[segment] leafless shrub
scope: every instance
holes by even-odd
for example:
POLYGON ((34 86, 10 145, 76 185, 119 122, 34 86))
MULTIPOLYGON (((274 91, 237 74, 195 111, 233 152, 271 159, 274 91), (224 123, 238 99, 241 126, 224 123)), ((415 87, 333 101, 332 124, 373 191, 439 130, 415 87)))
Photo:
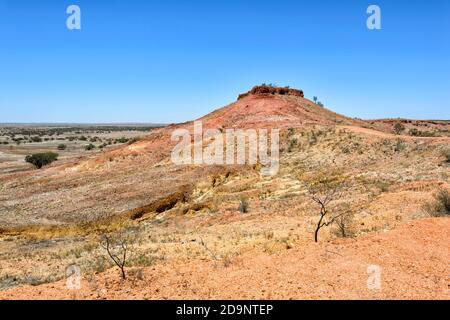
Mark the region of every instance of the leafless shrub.
POLYGON ((145 280, 144 268, 135 268, 130 270, 129 269, 129 274, 131 278, 134 281, 138 280, 141 281, 145 280))
POLYGON ((319 172, 310 177, 303 175, 299 177, 304 183, 309 195, 310 199, 319 206, 319 219, 316 226, 314 236, 315 242, 318 242, 318 235, 320 230, 324 227, 332 225, 338 218, 344 214, 335 208, 333 208, 333 202, 340 198, 347 187, 345 179, 339 171, 335 170, 332 170, 328 172, 319 172))
POLYGON ((215 253, 211 250, 210 249, 207 244, 203 239, 204 238, 200 238, 200 244, 205 248, 208 253, 210 253, 214 260, 219 260, 219 259, 215 253))
POLYGON ((345 206, 342 210, 341 214, 338 215, 335 220, 338 230, 339 236, 343 237, 344 238, 351 236, 351 230, 350 230, 353 223, 354 217, 354 213, 350 210, 349 206, 345 206))
POLYGON ((114 263, 121 271, 122 279, 126 280, 125 268, 128 256, 127 257, 128 250, 128 246, 126 240, 122 238, 114 238, 108 235, 103 235, 103 246, 106 250, 108 255, 114 263))

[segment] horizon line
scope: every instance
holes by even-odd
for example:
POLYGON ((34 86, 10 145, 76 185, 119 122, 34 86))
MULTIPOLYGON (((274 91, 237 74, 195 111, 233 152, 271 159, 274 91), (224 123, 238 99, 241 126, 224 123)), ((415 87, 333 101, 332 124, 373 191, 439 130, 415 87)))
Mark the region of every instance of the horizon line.
MULTIPOLYGON (((21 125, 25 126, 36 125, 41 125, 56 126, 60 125, 71 126, 87 126, 91 125, 104 126, 112 125, 110 126, 139 126, 158 127, 162 127, 167 126, 173 124, 191 122, 196 120, 189 120, 181 122, 173 123, 163 123, 141 122, 0 122, 0 126, 4 126, 21 125)), ((353 119, 361 120, 366 121, 387 121, 391 120, 408 121, 419 121, 430 122, 434 121, 439 122, 450 122, 450 119, 428 119, 406 118, 385 118, 365 119, 357 117, 353 117, 353 119)))

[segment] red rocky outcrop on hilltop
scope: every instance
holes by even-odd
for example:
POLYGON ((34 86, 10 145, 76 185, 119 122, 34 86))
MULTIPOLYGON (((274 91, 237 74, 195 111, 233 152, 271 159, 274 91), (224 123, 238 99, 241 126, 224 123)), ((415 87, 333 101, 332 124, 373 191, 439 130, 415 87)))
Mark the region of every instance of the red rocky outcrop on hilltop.
POLYGON ((252 88, 249 92, 239 95, 238 100, 243 98, 251 94, 256 95, 273 95, 277 94, 282 95, 287 95, 298 96, 303 98, 304 94, 302 90, 294 89, 287 87, 277 87, 269 85, 259 85, 261 86, 256 86, 252 88))

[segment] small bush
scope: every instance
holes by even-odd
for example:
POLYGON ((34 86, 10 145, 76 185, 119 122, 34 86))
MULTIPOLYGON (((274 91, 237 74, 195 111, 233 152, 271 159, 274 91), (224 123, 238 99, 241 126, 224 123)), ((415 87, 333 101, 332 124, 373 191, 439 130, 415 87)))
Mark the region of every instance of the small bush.
POLYGON ((67 145, 63 144, 59 144, 61 145, 58 145, 57 149, 60 150, 66 150, 67 149, 67 145))
POLYGON ((85 150, 89 151, 95 149, 95 145, 91 144, 85 146, 85 150))
POLYGON ((442 154, 445 158, 447 163, 450 163, 450 148, 448 149, 446 149, 442 151, 442 154))
POLYGON ((421 131, 415 128, 414 128, 410 130, 409 133, 411 136, 422 137, 433 137, 437 135, 433 132, 425 131, 421 131))
POLYGON ((130 140, 124 137, 122 137, 120 138, 115 139, 116 142, 121 143, 126 143, 130 140))
POLYGON ((25 161, 32 164, 37 168, 39 169, 46 165, 47 165, 57 160, 58 154, 56 153, 50 152, 46 152, 48 153, 40 153, 26 156, 25 161))
POLYGON ((394 128, 393 129, 395 134, 399 135, 405 130, 405 126, 402 123, 398 122, 394 125, 394 128))
POLYGON ((342 237, 344 238, 353 236, 353 232, 351 231, 351 227, 354 221, 354 216, 353 212, 349 211, 338 216, 335 222, 337 226, 338 230, 337 231, 338 236, 342 237))
POLYGON ((387 181, 378 181, 375 183, 378 188, 379 188, 381 192, 388 192, 390 187, 390 183, 387 181))
POLYGON ((399 139, 398 139, 394 148, 395 153, 396 152, 400 152, 406 149, 406 146, 404 142, 399 139))
POLYGON ((30 141, 33 142, 42 142, 42 138, 38 136, 34 136, 30 138, 30 141))
POLYGON ((240 201, 239 207, 238 210, 242 213, 248 213, 249 209, 249 203, 247 199, 248 198, 242 197, 240 201))
POLYGON ((311 135, 308 140, 309 146, 311 146, 315 145, 318 141, 317 137, 315 133, 315 131, 312 131, 311 135))
POLYGON ((131 138, 128 142, 129 145, 133 144, 141 140, 141 138, 139 137, 133 137, 135 138, 131 138))
POLYGON ((288 137, 293 137, 291 136, 295 135, 295 129, 293 128, 289 128, 288 131, 288 137))
POLYGON ((432 216, 435 217, 439 217, 446 216, 450 215, 450 193, 449 191, 444 189, 440 189, 434 196, 434 201, 425 205, 424 210, 432 216))
POLYGON ((288 152, 290 153, 297 147, 298 143, 298 139, 294 138, 289 141, 288 152))

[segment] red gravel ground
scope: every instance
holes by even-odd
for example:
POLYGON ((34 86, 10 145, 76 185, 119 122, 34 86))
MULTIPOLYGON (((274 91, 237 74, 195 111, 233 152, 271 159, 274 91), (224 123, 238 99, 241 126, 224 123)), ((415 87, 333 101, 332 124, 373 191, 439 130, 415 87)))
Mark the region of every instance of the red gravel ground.
POLYGON ((67 290, 66 281, 32 287, 28 286, 11 289, 0 293, 0 299, 449 299, 450 218, 435 218, 410 222, 393 230, 365 236, 358 239, 344 239, 320 244, 310 243, 296 243, 292 249, 276 254, 270 255, 257 252, 240 256, 228 261, 198 261, 183 265, 162 265, 152 268, 128 270, 129 278, 125 281, 121 281, 117 270, 110 270, 104 273, 83 277, 81 290, 67 290), (381 289, 368 289, 367 282, 369 278, 368 268, 371 264, 381 267, 381 289))

